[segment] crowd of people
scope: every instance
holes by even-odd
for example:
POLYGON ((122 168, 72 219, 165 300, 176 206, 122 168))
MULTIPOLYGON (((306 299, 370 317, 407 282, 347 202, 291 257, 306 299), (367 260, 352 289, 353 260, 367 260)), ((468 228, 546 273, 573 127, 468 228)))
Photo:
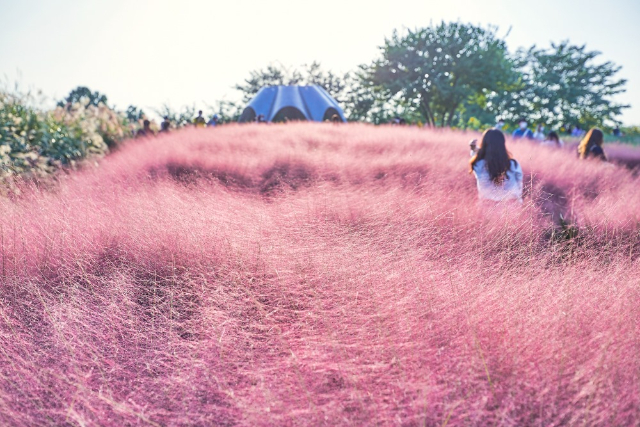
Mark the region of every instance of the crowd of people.
MULTIPOLYGON (((504 125, 504 120, 498 120, 496 126, 484 132, 480 141, 475 139, 470 142, 470 173, 473 173, 476 179, 479 199, 493 201, 507 201, 511 200, 522 203, 523 191, 523 175, 521 166, 506 148, 506 139, 502 129, 504 125)), ((577 148, 577 156, 581 159, 595 159, 607 162, 607 157, 603 149, 604 137, 603 131, 597 128, 593 128, 584 134, 577 148)), ((538 125, 535 133, 528 129, 527 120, 521 119, 518 127, 511 135, 514 140, 526 138, 547 145, 562 148, 564 144, 555 131, 544 134, 544 125, 538 125)))
MULTIPOLYGON (((213 114, 209 120, 207 121, 203 115, 203 111, 199 110, 197 115, 191 123, 194 126, 199 128, 212 127, 218 126, 220 122, 218 114, 213 114)), ((155 136, 155 131, 151 127, 151 122, 146 119, 143 122, 143 127, 137 131, 136 136, 139 137, 155 136)), ((159 133, 166 133, 170 131, 172 127, 172 122, 168 116, 164 116, 160 126, 159 133)))

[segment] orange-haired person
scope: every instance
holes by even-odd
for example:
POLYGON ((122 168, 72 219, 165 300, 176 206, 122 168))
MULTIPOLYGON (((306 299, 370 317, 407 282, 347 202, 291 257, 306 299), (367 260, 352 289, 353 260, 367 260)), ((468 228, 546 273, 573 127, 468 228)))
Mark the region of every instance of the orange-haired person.
POLYGON ((604 135, 602 131, 598 128, 593 128, 589 130, 580 143, 578 147, 578 155, 581 159, 594 158, 607 161, 606 155, 603 149, 604 135))

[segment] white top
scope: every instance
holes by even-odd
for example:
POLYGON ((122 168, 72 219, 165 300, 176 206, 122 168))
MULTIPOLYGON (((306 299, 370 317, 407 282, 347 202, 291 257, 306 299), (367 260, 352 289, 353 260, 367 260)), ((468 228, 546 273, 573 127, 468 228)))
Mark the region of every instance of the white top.
POLYGON ((477 181, 478 194, 480 199, 496 201, 515 200, 522 202, 523 180, 523 173, 521 167, 515 160, 511 160, 511 164, 510 169, 506 172, 506 176, 504 180, 501 184, 497 184, 492 181, 486 167, 486 163, 483 159, 476 162, 473 167, 473 171, 477 181))

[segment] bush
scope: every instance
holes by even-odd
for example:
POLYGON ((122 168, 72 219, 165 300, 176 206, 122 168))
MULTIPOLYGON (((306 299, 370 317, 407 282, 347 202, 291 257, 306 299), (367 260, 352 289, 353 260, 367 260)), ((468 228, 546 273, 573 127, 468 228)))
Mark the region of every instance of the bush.
POLYGON ((46 111, 33 107, 34 100, 30 94, 12 93, 0 90, 0 183, 6 183, 16 177, 35 177, 48 174, 64 166, 75 166, 76 161, 92 157, 105 155, 121 141, 135 132, 139 124, 129 124, 124 115, 103 104, 89 105, 85 99, 46 111))

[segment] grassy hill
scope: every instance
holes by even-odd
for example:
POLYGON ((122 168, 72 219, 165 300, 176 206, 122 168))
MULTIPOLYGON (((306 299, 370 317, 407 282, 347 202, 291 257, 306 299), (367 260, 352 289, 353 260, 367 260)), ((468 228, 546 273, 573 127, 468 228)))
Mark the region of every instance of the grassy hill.
POLYGON ((508 146, 525 170, 525 203, 520 207, 478 205, 474 177, 468 173, 467 133, 358 125, 293 124, 232 126, 204 130, 190 129, 144 141, 133 141, 95 167, 64 176, 46 190, 26 185, 18 198, 0 199, 1 276, 0 317, 0 424, 18 426, 47 425, 266 425, 633 425, 640 422, 640 178, 621 166, 576 160, 574 153, 512 141, 508 146))

